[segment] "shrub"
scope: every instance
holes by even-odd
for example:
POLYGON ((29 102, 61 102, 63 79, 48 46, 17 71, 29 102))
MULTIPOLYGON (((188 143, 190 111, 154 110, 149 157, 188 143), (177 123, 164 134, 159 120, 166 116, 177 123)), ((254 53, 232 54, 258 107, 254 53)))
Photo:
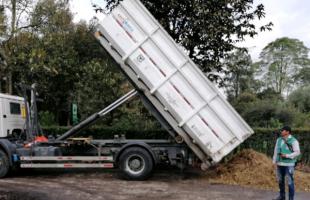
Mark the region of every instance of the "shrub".
POLYGON ((39 115, 38 117, 41 125, 44 126, 52 126, 56 124, 55 118, 54 114, 48 111, 41 111, 40 113, 39 111, 39 115))

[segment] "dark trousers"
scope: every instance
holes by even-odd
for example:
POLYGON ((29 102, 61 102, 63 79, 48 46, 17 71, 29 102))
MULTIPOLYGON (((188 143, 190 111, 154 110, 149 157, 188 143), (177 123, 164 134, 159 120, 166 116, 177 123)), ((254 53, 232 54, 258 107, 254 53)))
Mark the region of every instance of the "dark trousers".
POLYGON ((285 200, 285 178, 287 175, 288 179, 289 197, 289 200, 294 200, 295 189, 294 184, 294 166, 278 166, 277 169, 277 177, 279 185, 280 193, 280 197, 284 200, 285 200))

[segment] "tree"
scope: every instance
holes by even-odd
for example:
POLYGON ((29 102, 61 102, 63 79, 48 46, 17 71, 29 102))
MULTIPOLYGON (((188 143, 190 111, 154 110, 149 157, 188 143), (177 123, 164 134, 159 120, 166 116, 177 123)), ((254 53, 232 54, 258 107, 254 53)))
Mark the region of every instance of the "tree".
POLYGON ((278 101, 274 99, 261 99, 255 98, 251 95, 247 94, 243 94, 236 100, 235 100, 233 104, 241 115, 251 126, 255 127, 278 128, 285 124, 293 125, 297 112, 295 108, 284 103, 278 101))
POLYGON ((84 21, 77 24, 72 23, 73 16, 70 11, 68 2, 64 0, 41 0, 36 5, 30 16, 29 22, 39 26, 32 26, 17 33, 9 40, 7 40, 5 46, 6 54, 10 57, 9 61, 11 66, 10 71, 13 83, 21 83, 31 84, 35 82, 39 85, 39 93, 44 102, 39 104, 40 110, 44 112, 40 115, 46 122, 50 119, 61 125, 66 125, 70 124, 70 119, 71 103, 76 102, 83 113, 83 119, 92 112, 98 111, 120 95, 122 88, 119 88, 119 81, 123 78, 118 71, 113 68, 116 64, 107 58, 107 55, 93 35, 94 29, 93 25, 87 25, 84 21), (112 89, 116 91, 111 93, 112 89))
POLYGON ((2 39, 5 35, 7 28, 6 22, 7 20, 5 13, 5 9, 4 5, 0 5, 0 36, 2 39))
MULTIPOLYGON (((2 84, 5 72, 5 71, 7 68, 7 59, 4 52, 2 48, 0 46, 0 93, 2 90, 2 84)), ((0 8, 0 38, 3 38, 5 35, 7 27, 6 24, 6 19, 5 10, 3 5, 1 5, 0 8)))
POLYGON ((283 102, 284 100, 282 96, 282 95, 277 92, 272 88, 267 88, 265 89, 264 89, 256 94, 258 99, 264 100, 268 100, 278 102, 283 102))
MULTIPOLYGON (((264 7, 262 3, 253 9, 253 0, 229 0, 225 1, 211 0, 206 1, 202 0, 183 1, 177 0, 159 0, 155 1, 147 0, 141 0, 144 4, 169 33, 175 41, 185 47, 189 56, 201 67, 204 72, 209 73, 208 77, 213 80, 221 79, 218 73, 224 71, 221 62, 225 55, 235 48, 234 43, 241 41, 247 36, 255 36, 258 32, 253 22, 256 18, 260 19, 265 16, 264 7)), ((106 9, 111 10, 120 0, 104 0, 108 3, 106 9)), ((273 24, 270 23, 259 28, 261 30, 269 29, 273 24)))
POLYGON ((246 91, 250 91, 254 89, 255 90, 256 85, 257 87, 257 82, 254 78, 254 73, 255 71, 254 66, 252 63, 251 57, 248 53, 246 49, 236 49, 236 50, 229 54, 225 60, 224 59, 225 76, 224 81, 225 79, 224 85, 225 83, 226 92, 228 95, 229 99, 232 98, 236 98, 242 93, 246 91))
POLYGON ((269 87, 273 89, 280 94, 287 93, 287 94, 293 89, 295 84, 294 78, 300 71, 303 67, 307 66, 309 62, 308 55, 309 50, 302 42, 297 39, 292 39, 285 37, 276 40, 268 44, 262 51, 260 55, 260 62, 261 70, 260 74, 265 84, 265 88, 269 87))
POLYGON ((300 112, 302 112, 306 113, 306 112, 310 113, 310 85, 309 85, 305 87, 301 87, 291 93, 288 98, 288 101, 294 105, 296 107, 297 107, 300 112))
POLYGON ((3 41, 2 45, 5 50, 1 53, 6 59, 6 64, 7 62, 6 69, 2 71, 4 72, 2 76, 5 77, 6 83, 6 92, 13 94, 13 72, 15 69, 14 63, 12 63, 10 59, 12 57, 9 55, 7 55, 7 51, 11 51, 11 49, 17 44, 10 40, 15 37, 18 33, 33 26, 29 22, 29 15, 32 11, 33 6, 35 1, 31 0, 2 0, 2 5, 4 13, 9 15, 9 18, 5 16, 5 23, 2 24, 6 26, 5 34, 3 36, 3 41))
MULTIPOLYGON (((100 59, 94 59, 82 66, 83 68, 83 73, 80 80, 77 84, 77 88, 75 94, 75 100, 78 104, 79 108, 79 112, 82 119, 84 119, 92 114, 101 110, 110 104, 125 93, 125 91, 128 91, 128 83, 124 80, 125 78, 116 69, 111 67, 110 60, 104 61, 100 59)), ((112 125, 115 118, 120 116, 122 114, 119 112, 112 111, 105 118, 105 124, 112 125)))
POLYGON ((3 50, 1 48, 0 50, 0 92, 2 92, 3 88, 2 89, 3 82, 5 78, 4 79, 4 75, 6 72, 7 68, 7 64, 6 60, 7 60, 3 50))
POLYGON ((310 59, 309 62, 307 65, 308 66, 303 66, 303 67, 299 72, 294 78, 296 83, 297 83, 301 86, 305 86, 310 85, 310 59))
POLYGON ((79 76, 81 69, 79 67, 79 61, 74 44, 79 42, 74 40, 76 28, 72 21, 73 17, 69 9, 69 4, 65 1, 43 0, 37 3, 30 17, 30 24, 39 24, 39 26, 33 26, 14 35, 11 39, 6 42, 6 51, 10 59, 11 71, 14 83, 22 82, 27 84, 38 83, 42 97, 45 101, 42 108, 44 110, 51 110, 55 115, 57 120, 63 125, 67 124, 70 107, 73 97, 73 91, 75 87, 75 83, 79 80, 79 76), (50 109, 53 107, 58 109, 50 109))

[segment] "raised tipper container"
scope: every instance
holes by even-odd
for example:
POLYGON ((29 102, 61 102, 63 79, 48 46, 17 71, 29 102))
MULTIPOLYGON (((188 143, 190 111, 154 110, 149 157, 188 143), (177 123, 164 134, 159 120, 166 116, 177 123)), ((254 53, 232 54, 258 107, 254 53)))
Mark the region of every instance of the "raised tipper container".
POLYGON ((139 0, 124 0, 108 15, 99 24, 96 36, 103 46, 117 62, 123 71, 140 91, 142 91, 158 111, 171 126, 184 140, 197 156, 205 163, 218 162, 251 135, 254 132, 226 100, 215 85, 207 79, 205 75, 188 56, 183 49, 179 47, 169 35, 139 0))

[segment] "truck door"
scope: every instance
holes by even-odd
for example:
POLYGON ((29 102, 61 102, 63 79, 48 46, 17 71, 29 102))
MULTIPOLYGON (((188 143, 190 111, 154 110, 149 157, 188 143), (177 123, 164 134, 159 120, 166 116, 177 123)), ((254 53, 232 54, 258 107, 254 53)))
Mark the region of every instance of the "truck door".
POLYGON ((2 111, 1 115, 2 127, 2 137, 7 137, 10 131, 9 127, 8 120, 9 115, 7 105, 8 107, 8 99, 4 98, 2 98, 2 104, 1 102, 2 111))
POLYGON ((0 98, 0 137, 5 137, 6 135, 6 128, 4 127, 5 125, 3 115, 3 108, 4 108, 3 104, 3 100, 4 99, 0 98))
POLYGON ((2 105, 4 106, 3 111, 3 119, 4 127, 6 132, 5 132, 7 136, 11 135, 14 130, 22 131, 24 123, 22 116, 22 106, 20 102, 7 99, 3 100, 5 101, 2 105))

